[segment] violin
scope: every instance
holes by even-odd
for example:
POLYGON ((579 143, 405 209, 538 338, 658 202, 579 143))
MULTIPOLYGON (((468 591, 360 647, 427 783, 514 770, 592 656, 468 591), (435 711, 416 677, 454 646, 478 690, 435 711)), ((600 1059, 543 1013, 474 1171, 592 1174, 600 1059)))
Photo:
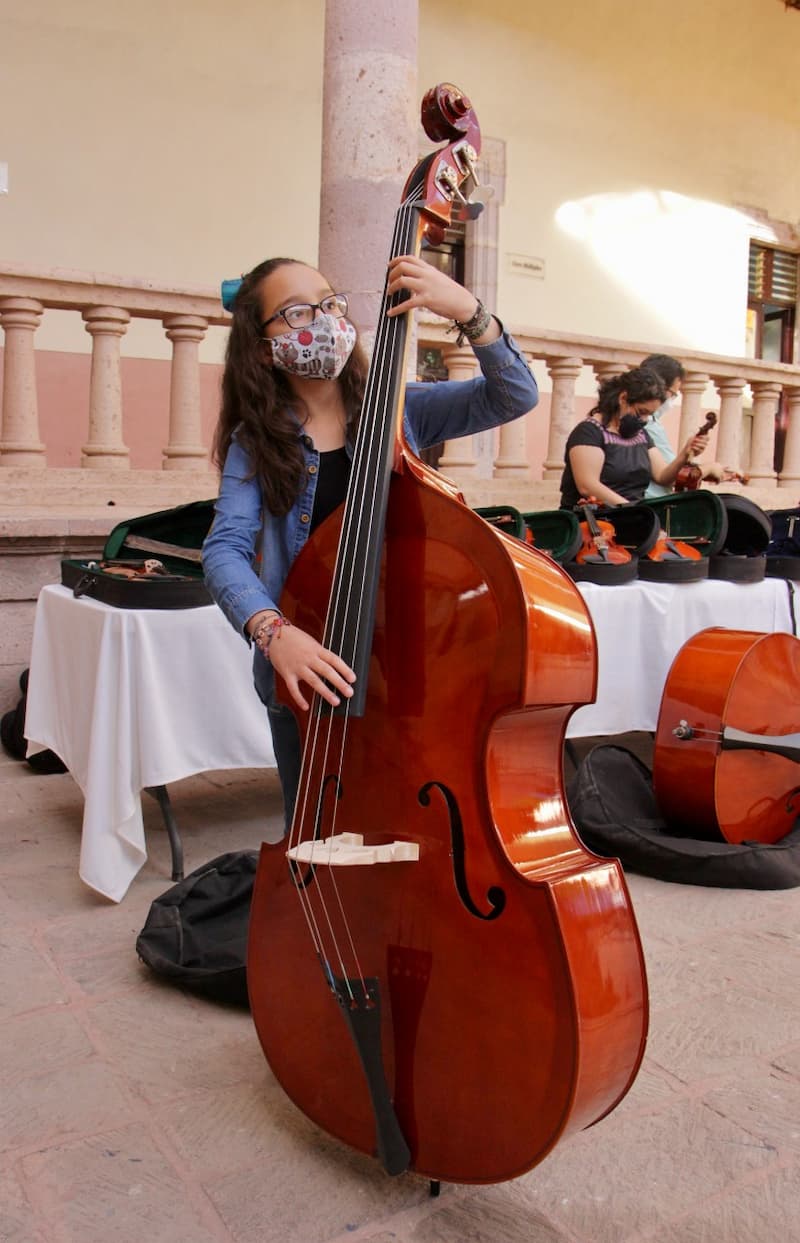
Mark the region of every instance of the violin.
POLYGON ((576 554, 575 561, 584 564, 624 564, 631 561, 632 555, 630 551, 617 543, 615 528, 611 522, 596 518, 597 501, 593 498, 579 500, 578 508, 583 514, 583 520, 579 524, 583 544, 576 554))
MULTIPOLYGON (((607 1115, 628 1091, 642 1058, 647 1025, 646 976, 635 919, 620 865, 589 853, 574 831, 563 788, 563 741, 569 716, 596 694, 597 656, 591 617, 573 581, 555 562, 472 513, 454 484, 425 465, 407 448, 402 429, 409 317, 385 314, 400 298, 384 294, 345 503, 314 530, 292 567, 280 602, 283 613, 340 655, 358 674, 353 696, 334 709, 318 695, 298 718, 304 758, 289 839, 262 846, 250 914, 247 974, 251 1010, 263 1051, 276 1078, 301 1111, 323 1130, 379 1162, 391 1176, 412 1168, 433 1180, 486 1183, 515 1177, 542 1159, 559 1139, 607 1115)), ((422 126, 439 147, 418 164, 407 181, 394 229, 392 256, 412 253, 462 211, 480 147, 480 130, 471 102, 454 85, 442 84, 424 96, 422 126)))
MULTIPOLYGON (((704 469, 696 462, 691 460, 679 469, 674 484, 674 492, 697 490, 705 479, 713 476, 704 474, 704 469)), ((716 413, 712 411, 706 413, 704 424, 697 431, 696 436, 703 436, 712 430, 718 421, 716 413)))
POLYGON ((683 540, 675 540, 662 529, 659 534, 654 546, 645 554, 650 561, 682 560, 702 560, 702 553, 698 548, 683 540))
POLYGON ((800 639, 785 633, 766 633, 709 628, 692 637, 679 651, 669 671, 661 700, 654 749, 653 778, 655 796, 665 819, 693 836, 736 843, 751 841, 774 845, 794 827, 800 807, 800 639))

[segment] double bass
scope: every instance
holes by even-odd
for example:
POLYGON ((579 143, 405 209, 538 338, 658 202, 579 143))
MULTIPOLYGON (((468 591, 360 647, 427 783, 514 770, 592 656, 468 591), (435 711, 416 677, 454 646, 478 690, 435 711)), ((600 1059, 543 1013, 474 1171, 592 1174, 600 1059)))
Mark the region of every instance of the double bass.
POLYGON ((659 808, 667 820, 694 836, 733 843, 752 841, 774 845, 795 826, 800 810, 800 639, 786 633, 765 633, 713 627, 699 632, 681 647, 669 671, 662 695, 654 746, 653 785, 659 808))
MULTIPOLYGON (((390 1175, 413 1169, 433 1180, 486 1183, 512 1178, 533 1166, 568 1132, 590 1125, 616 1107, 636 1075, 646 1039, 646 979, 636 925, 620 866, 589 853, 575 834, 564 798, 561 759, 566 724, 575 706, 593 700, 597 679, 592 621, 573 582, 553 561, 473 514, 453 484, 424 465, 403 441, 402 421, 408 316, 385 316, 398 297, 384 293, 346 502, 316 529, 292 567, 280 604, 285 614, 340 655, 357 673, 354 696, 333 709, 317 696, 300 720, 304 756, 293 824, 286 842, 262 845, 251 910, 247 973, 253 1017, 268 1064, 291 1099, 315 1124, 360 1152, 376 1156, 390 1175)), ((474 182, 481 135, 470 101, 454 86, 443 83, 423 99, 422 123, 431 140, 444 143, 411 172, 396 219, 390 256, 412 253, 469 207, 461 187, 474 182)))

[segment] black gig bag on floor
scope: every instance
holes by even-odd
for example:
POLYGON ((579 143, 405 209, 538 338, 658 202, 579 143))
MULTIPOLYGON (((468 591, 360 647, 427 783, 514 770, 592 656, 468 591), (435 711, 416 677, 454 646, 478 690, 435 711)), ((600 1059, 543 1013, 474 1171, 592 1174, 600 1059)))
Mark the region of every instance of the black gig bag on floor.
POLYGON ((75 597, 85 595, 115 607, 126 608, 182 609, 210 605, 211 598, 204 582, 201 560, 201 547, 214 519, 214 501, 206 500, 183 505, 167 510, 128 519, 114 527, 106 540, 101 557, 96 560, 61 560, 61 582, 71 588, 75 597))
POLYGON ((136 941, 136 951, 141 960, 156 973, 171 982, 215 1000, 247 1007, 246 956, 250 908, 258 857, 257 851, 236 851, 218 856, 194 871, 153 901, 144 926, 136 941))
POLYGON ((568 804, 580 836, 589 849, 604 857, 617 857, 626 870, 668 881, 714 887, 738 887, 756 889, 783 889, 800 885, 800 823, 776 844, 711 842, 678 835, 678 826, 671 826, 663 820, 656 802, 650 770, 630 750, 612 744, 594 747, 585 757, 567 786, 568 804))

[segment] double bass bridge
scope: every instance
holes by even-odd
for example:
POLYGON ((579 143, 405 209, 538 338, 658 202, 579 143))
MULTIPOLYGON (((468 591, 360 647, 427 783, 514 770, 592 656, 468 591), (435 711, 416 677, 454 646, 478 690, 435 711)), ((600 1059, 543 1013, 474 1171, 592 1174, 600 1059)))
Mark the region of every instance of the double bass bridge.
POLYGON ((400 840, 376 845, 365 845, 363 835, 345 832, 327 838, 306 840, 287 850, 287 858, 291 861, 319 866, 368 866, 377 864, 415 862, 419 861, 419 843, 400 840))

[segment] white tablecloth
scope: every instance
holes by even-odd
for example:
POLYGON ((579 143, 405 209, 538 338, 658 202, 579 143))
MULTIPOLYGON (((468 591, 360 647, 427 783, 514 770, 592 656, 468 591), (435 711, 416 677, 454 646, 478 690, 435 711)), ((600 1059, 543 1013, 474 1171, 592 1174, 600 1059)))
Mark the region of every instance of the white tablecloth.
MULTIPOLYGON (((76 600, 68 589, 53 585, 42 590, 36 611, 26 723, 31 749, 52 748, 65 762, 86 796, 79 872, 86 884, 118 902, 147 858, 139 793, 146 787, 164 785, 204 770, 274 765, 267 716, 252 687, 251 652, 215 606, 177 611, 115 609, 84 597, 76 600)), ((767 632, 793 630, 787 582, 770 578, 758 584, 740 585, 717 581, 672 585, 639 582, 611 587, 579 584, 594 622, 598 642, 599 670, 597 702, 579 709, 570 720, 567 736, 576 737, 655 729, 662 690, 672 659, 687 638, 712 625, 767 632)))
POLYGON ((252 652, 215 605, 188 610, 130 610, 113 608, 85 597, 76 599, 68 588, 47 585, 39 596, 35 618, 25 730, 30 752, 49 747, 63 759, 85 796, 79 875, 89 886, 119 902, 147 857, 140 794, 145 787, 163 785, 202 771, 274 765, 269 724, 252 684, 252 652))
POLYGON ((717 580, 680 584, 658 584, 636 580, 630 584, 605 587, 587 583, 577 584, 594 622, 598 647, 598 682, 596 702, 578 709, 568 724, 567 737, 614 734, 634 730, 655 731, 662 692, 673 659, 685 642, 699 631, 712 626, 754 631, 795 633, 792 620, 792 599, 795 617, 800 609, 800 595, 793 584, 781 579, 768 578, 759 583, 738 584, 717 580))

